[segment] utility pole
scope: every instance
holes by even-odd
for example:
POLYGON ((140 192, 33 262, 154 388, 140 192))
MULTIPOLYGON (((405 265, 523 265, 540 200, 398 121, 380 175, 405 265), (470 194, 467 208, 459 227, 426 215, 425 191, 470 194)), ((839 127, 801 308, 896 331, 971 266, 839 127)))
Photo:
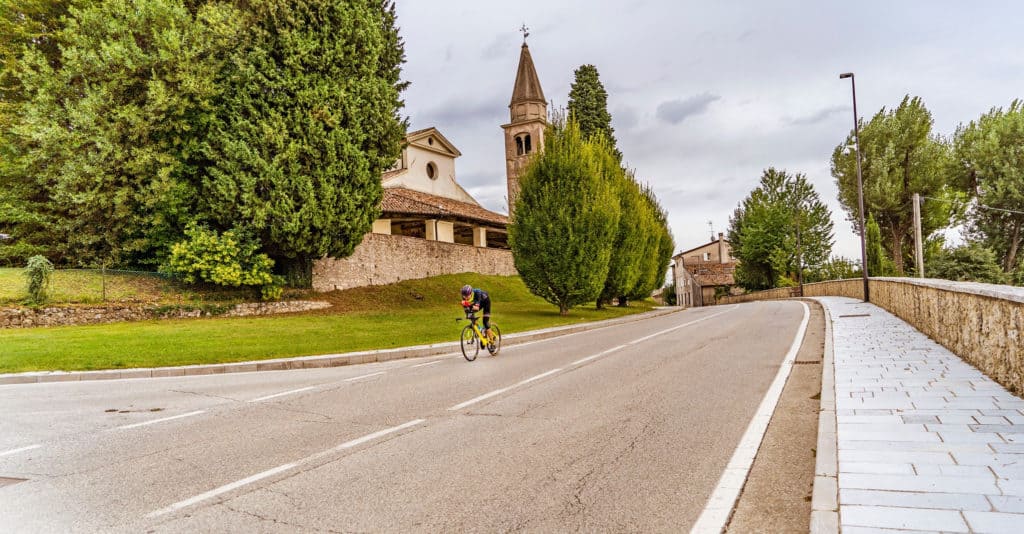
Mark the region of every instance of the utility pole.
POLYGON ((915 238, 915 257, 917 274, 919 278, 924 278, 923 246, 922 239, 921 220, 920 197, 919 193, 913 193, 913 211, 915 238))

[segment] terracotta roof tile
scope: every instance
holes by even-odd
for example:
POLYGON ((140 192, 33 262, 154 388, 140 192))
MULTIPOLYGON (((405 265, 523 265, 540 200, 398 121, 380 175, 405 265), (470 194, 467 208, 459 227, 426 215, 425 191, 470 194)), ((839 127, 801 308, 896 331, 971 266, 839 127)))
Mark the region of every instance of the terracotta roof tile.
POLYGON ((384 216, 403 215, 410 215, 423 216, 431 218, 448 218, 465 220, 497 226, 504 228, 508 223, 508 218, 504 215, 493 212, 476 205, 409 189, 397 188, 385 188, 381 207, 384 216))

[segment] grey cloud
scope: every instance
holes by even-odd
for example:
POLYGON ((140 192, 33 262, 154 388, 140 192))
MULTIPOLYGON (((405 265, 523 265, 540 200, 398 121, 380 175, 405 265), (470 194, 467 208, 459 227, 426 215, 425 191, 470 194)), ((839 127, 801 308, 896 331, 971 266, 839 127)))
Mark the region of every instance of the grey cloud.
POLYGON ((838 113, 847 112, 851 109, 849 106, 833 106, 824 108, 807 116, 792 118, 787 118, 786 122, 793 125, 809 125, 821 122, 838 113))
POLYGON ((613 127, 619 130, 627 130, 636 126, 639 121, 639 115, 637 109, 627 106, 616 109, 612 114, 613 127))
POLYGON ((413 122, 417 128, 433 126, 442 129, 458 126, 483 124, 494 125, 501 124, 502 120, 507 118, 507 107, 503 107, 504 97, 496 94, 490 97, 474 101, 456 98, 420 113, 414 113, 413 122))
POLYGON ((679 124, 687 118, 693 116, 698 115, 704 112, 712 102, 719 100, 721 96, 706 92, 701 94, 683 99, 679 99, 663 102, 657 107, 656 114, 659 118, 671 124, 679 124))
POLYGON ((499 33, 481 52, 481 59, 488 60, 503 59, 508 57, 510 50, 515 51, 517 50, 515 46, 516 35, 512 33, 499 33))

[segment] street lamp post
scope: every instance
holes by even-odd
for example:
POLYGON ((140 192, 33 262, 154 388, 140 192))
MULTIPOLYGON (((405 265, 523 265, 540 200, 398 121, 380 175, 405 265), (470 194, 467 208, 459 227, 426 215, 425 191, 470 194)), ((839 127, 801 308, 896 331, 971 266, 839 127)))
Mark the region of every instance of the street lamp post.
POLYGON ((864 301, 870 302, 869 285, 869 278, 866 252, 865 235, 865 217, 863 187, 861 164, 861 153, 859 147, 859 127, 856 103, 856 97, 854 73, 849 72, 838 75, 840 79, 850 78, 851 82, 853 104, 857 178, 859 211, 859 227, 862 262, 863 287, 864 301))

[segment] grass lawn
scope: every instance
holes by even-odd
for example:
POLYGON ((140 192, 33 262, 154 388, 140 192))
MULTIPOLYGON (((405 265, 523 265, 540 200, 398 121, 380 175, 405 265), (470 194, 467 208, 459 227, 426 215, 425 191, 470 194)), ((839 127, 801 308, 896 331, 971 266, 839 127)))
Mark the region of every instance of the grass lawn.
POLYGON ((519 277, 450 275, 383 286, 322 294, 315 297, 332 302, 332 308, 306 314, 252 318, 221 318, 157 321, 66 327, 0 330, 0 373, 49 370, 86 370, 218 363, 389 348, 457 340, 462 324, 453 319, 462 316, 457 289, 466 282, 489 291, 493 301, 493 319, 505 334, 546 327, 606 319, 649 310, 655 304, 650 301, 631 303, 628 308, 609 307, 599 311, 592 305, 574 309, 562 318, 555 307, 529 293, 519 277))

